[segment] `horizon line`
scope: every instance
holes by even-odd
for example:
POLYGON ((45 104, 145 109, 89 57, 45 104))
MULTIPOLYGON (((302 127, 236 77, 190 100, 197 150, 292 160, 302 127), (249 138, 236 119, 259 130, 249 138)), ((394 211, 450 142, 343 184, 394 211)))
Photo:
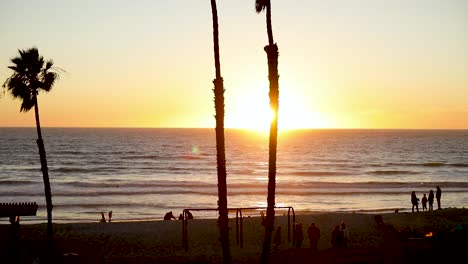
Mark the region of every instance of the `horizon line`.
MULTIPOLYGON (((468 128, 293 128, 291 129, 278 129, 279 132, 295 131, 304 130, 468 130, 468 128)), ((85 129, 215 129, 215 127, 124 127, 126 126, 118 127, 111 127, 99 126, 95 127, 89 126, 41 126, 41 128, 51 128, 72 129, 76 129, 80 128, 85 129)), ((247 128, 237 127, 226 127, 223 129, 236 130, 243 130, 257 132, 269 132, 269 130, 259 130, 247 128)), ((36 126, 0 126, 0 130, 2 128, 36 128, 36 126)))

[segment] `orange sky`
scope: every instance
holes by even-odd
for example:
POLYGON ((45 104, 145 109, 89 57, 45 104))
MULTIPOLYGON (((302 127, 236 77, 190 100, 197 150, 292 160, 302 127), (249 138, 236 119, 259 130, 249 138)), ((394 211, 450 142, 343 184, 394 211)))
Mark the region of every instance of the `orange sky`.
MULTIPOLYGON (((468 15, 468 2, 460 0, 437 1, 433 0, 395 1, 372 0, 354 1, 288 1, 272 0, 274 37, 279 46, 280 102, 279 128, 463 128, 468 129, 468 15)), ((140 1, 133 3, 126 1, 18 1, 8 0, 0 2, 0 79, 2 83, 12 73, 7 67, 19 48, 24 49, 36 46, 45 58, 52 58, 57 66, 66 70, 50 93, 39 95, 41 125, 64 127, 215 127, 212 79, 214 75, 211 11, 209 1, 184 0, 164 1, 140 1)), ((263 47, 267 42, 264 14, 255 14, 253 0, 218 1, 220 34, 221 72, 225 81, 226 127, 268 129, 268 95, 267 62, 263 47)), ((20 102, 3 93, 0 98, 0 126, 34 126, 33 112, 19 113, 20 102)))

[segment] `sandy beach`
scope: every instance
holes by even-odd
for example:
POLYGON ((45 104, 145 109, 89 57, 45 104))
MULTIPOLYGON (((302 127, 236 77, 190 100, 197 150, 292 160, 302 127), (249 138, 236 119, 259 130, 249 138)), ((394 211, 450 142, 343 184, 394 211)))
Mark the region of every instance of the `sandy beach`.
MULTIPOLYGON (((455 258, 459 247, 468 242, 468 209, 450 208, 431 212, 382 214, 384 224, 380 226, 374 221, 375 214, 343 213, 296 214, 296 222, 303 222, 304 240, 300 249, 293 248, 292 241, 288 241, 287 227, 288 217, 283 215, 276 217, 275 223, 282 226, 282 243, 277 251, 272 251, 271 263, 308 263, 314 259, 320 263, 399 263, 403 262, 426 263, 448 257, 455 258), (349 232, 348 248, 336 250, 331 248, 331 232, 334 226, 344 221, 347 225, 349 232), (306 228, 314 221, 321 231, 318 254, 310 254, 306 228), (433 237, 424 237, 431 232, 433 237)), ((219 263, 223 260, 218 238, 216 219, 197 219, 195 214, 195 219, 188 222, 188 251, 182 245, 182 221, 123 222, 54 224, 55 235, 53 256, 56 263, 219 263)), ((0 225, 1 235, 0 246, 2 256, 7 256, 11 263, 35 263, 45 255, 47 242, 46 237, 46 223, 42 224, 23 224, 19 227, 17 240, 12 239, 10 225, 0 225)), ((262 245, 264 228, 259 217, 243 217, 242 248, 236 242, 236 218, 230 218, 230 228, 231 251, 234 263, 258 263, 262 245)))

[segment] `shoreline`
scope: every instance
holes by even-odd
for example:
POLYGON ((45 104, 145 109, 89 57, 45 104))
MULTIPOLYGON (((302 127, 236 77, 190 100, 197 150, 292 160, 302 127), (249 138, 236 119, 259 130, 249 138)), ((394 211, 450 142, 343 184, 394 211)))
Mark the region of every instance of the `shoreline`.
MULTIPOLYGON (((218 233, 216 219, 200 219, 188 220, 188 238, 189 248, 186 252, 182 246, 182 221, 177 220, 167 221, 160 220, 152 221, 117 221, 110 223, 78 223, 54 224, 54 250, 58 256, 68 253, 77 253, 82 263, 132 263, 122 259, 138 259, 168 259, 177 258, 184 262, 199 260, 203 263, 218 263, 222 258, 221 246, 218 241, 218 233)), ((331 232, 334 226, 344 221, 348 227, 350 236, 348 249, 371 252, 378 249, 383 251, 390 246, 394 249, 393 257, 402 257, 402 248, 404 243, 400 235, 405 233, 419 239, 423 239, 425 234, 432 232, 435 238, 442 234, 449 234, 458 227, 468 228, 468 208, 448 208, 430 212, 408 213, 389 213, 381 214, 385 224, 379 227, 374 220, 375 214, 351 213, 334 212, 330 213, 296 214, 295 221, 303 223, 304 240, 301 249, 294 249, 287 235, 287 216, 275 216, 275 226, 282 225, 282 241, 278 251, 271 254, 279 254, 275 259, 287 256, 294 259, 291 252, 306 252, 309 245, 307 238, 307 228, 313 221, 322 231, 318 247, 322 255, 331 250, 331 232)), ((259 217, 244 217, 242 221, 243 247, 236 243, 236 218, 229 218, 231 253, 235 262, 258 262, 263 242, 264 228, 259 217)), ((46 244, 46 223, 39 224, 24 224, 19 227, 17 246, 20 258, 26 263, 32 263, 32 259, 42 256, 46 244)), ((1 254, 11 255, 12 241, 10 235, 3 235, 0 241, 1 254)), ((1 234, 11 234, 10 225, 0 224, 1 234)))

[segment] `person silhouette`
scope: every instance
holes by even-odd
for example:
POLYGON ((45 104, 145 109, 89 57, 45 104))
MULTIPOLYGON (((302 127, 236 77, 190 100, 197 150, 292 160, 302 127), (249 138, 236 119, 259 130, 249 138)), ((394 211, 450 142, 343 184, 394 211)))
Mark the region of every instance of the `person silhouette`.
POLYGON ((173 219, 176 220, 176 219, 173 214, 172 211, 167 212, 164 216, 164 220, 169 220, 173 219))
POLYGON ((101 212, 101 218, 100 223, 106 223, 106 220, 103 212, 101 212))
POLYGON ((320 238, 320 229, 317 227, 316 227, 315 223, 311 223, 307 231, 308 237, 310 244, 310 248, 312 252, 317 252, 318 250, 318 241, 320 238))
POLYGON ((340 225, 335 225, 335 227, 332 232, 331 239, 332 247, 335 248, 341 248, 343 244, 343 241, 344 237, 343 233, 340 229, 340 225))
POLYGON ((275 233, 274 240, 273 239, 274 248, 272 249, 277 250, 278 250, 279 246, 281 243, 281 227, 279 224, 275 233))
POLYGON ((187 210, 187 219, 193 219, 193 216, 191 212, 187 210))
POLYGON ((343 220, 340 226, 340 230, 342 231, 343 235, 343 237, 342 246, 345 247, 347 246, 347 242, 349 238, 349 233, 348 229, 345 224, 343 220))
POLYGON ((433 190, 430 190, 428 197, 429 209, 429 211, 433 211, 434 194, 433 190))
POLYGON ((425 211, 427 210, 427 205, 426 207, 428 199, 426 196, 426 194, 423 194, 423 197, 421 201, 422 203, 422 210, 425 211))
POLYGON ((440 187, 438 185, 436 188, 436 197, 438 208, 439 209, 441 209, 441 197, 442 191, 440 187))
POLYGON ((413 213, 414 211, 415 206, 417 211, 418 212, 419 212, 418 203, 419 205, 419 200, 416 195, 415 191, 412 191, 411 195, 412 211, 413 213))
POLYGON ((294 235, 296 242, 296 248, 300 248, 302 244, 303 238, 303 232, 302 223, 297 223, 294 230, 294 235))
POLYGON ((112 211, 109 211, 108 216, 108 222, 110 223, 112 219, 112 215, 113 215, 112 211))

